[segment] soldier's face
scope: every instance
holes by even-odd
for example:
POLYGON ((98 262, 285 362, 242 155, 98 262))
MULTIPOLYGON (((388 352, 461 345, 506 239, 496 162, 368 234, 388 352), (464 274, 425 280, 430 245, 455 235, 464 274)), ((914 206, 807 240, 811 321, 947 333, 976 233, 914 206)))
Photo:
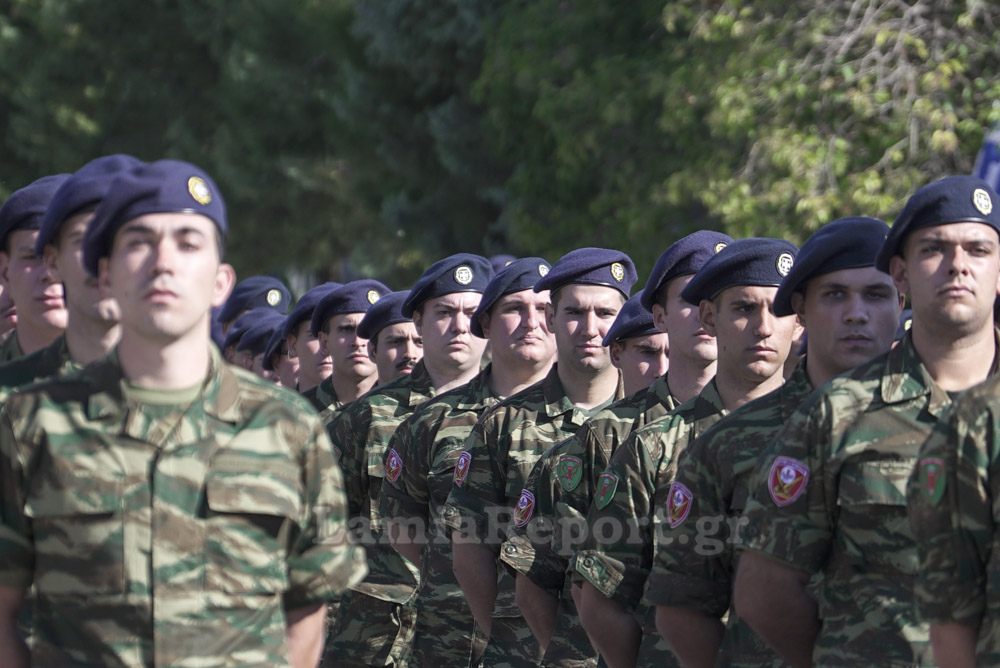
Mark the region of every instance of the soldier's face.
POLYGON ((912 328, 929 332, 939 332, 946 337, 976 332, 992 326, 993 303, 1000 291, 1000 240, 994 228, 981 223, 964 222, 917 229, 910 234, 904 244, 902 257, 897 255, 890 259, 890 272, 900 292, 909 293, 914 314, 912 328))
POLYGON ((792 297, 792 305, 808 332, 808 350, 810 365, 817 364, 823 376, 830 377, 847 371, 888 350, 893 341, 902 307, 902 301, 889 276, 873 267, 863 267, 838 270, 812 278, 806 286, 805 294, 795 293, 792 297))
POLYGON ((465 371, 479 365, 486 344, 485 340, 472 335, 470 329, 471 319, 481 299, 481 293, 452 293, 426 301, 418 312, 414 312, 413 321, 423 340, 424 354, 428 364, 440 368, 450 368, 457 372, 465 371))
POLYGON ((608 350, 602 343, 604 338, 624 303, 624 297, 617 289, 595 285, 569 284, 562 287, 549 312, 549 325, 556 338, 559 364, 597 371, 603 370, 611 364, 608 350))
POLYGON ((349 379, 356 382, 370 378, 377 372, 376 366, 369 356, 367 339, 357 336, 357 327, 364 316, 363 312, 333 315, 328 322, 328 332, 319 332, 320 345, 325 348, 331 358, 335 375, 349 379))
POLYGON ((100 260, 99 282, 105 293, 116 299, 121 309, 123 334, 132 333, 150 341, 163 344, 188 337, 198 340, 208 336, 212 307, 221 305, 229 295, 235 282, 235 273, 229 265, 220 262, 216 228, 209 218, 198 214, 159 213, 144 215, 126 222, 116 234, 109 256, 100 260))
POLYGON ((669 362, 669 337, 664 332, 613 342, 609 348, 613 364, 621 370, 626 394, 631 394, 647 387, 657 378, 667 373, 669 362))
POLYGON ((481 322, 483 332, 490 343, 494 360, 499 363, 511 363, 526 362, 532 364, 549 361, 553 358, 556 348, 555 337, 549 330, 546 314, 551 305, 549 291, 536 292, 528 289, 503 296, 495 302, 481 322))
POLYGON ((317 385, 331 375, 333 371, 333 362, 317 338, 313 337, 310 331, 310 323, 308 319, 299 324, 294 335, 290 336, 288 340, 289 354, 298 360, 299 368, 299 383, 302 389, 309 389, 317 385))
POLYGON ((756 286, 732 286, 724 290, 713 300, 702 300, 700 307, 700 315, 705 329, 716 336, 718 355, 719 372, 741 377, 751 384, 763 382, 781 373, 799 327, 795 315, 776 317, 773 311, 773 303, 777 288, 756 286))
POLYGON ((378 370, 379 383, 384 383, 403 375, 410 375, 415 365, 423 358, 423 341, 412 322, 408 321, 386 326, 377 333, 376 340, 377 344, 372 354, 378 370))
POLYGON ((8 241, 10 253, 0 251, 0 281, 16 308, 19 321, 28 325, 35 331, 45 331, 66 329, 67 317, 61 284, 56 281, 42 260, 34 251, 34 244, 38 234, 37 230, 17 230, 9 234, 8 241))
POLYGON ((717 357, 716 338, 705 330, 701 323, 698 307, 692 305, 681 298, 682 291, 692 279, 694 275, 685 275, 673 279, 666 285, 666 308, 658 304, 654 304, 653 312, 657 328, 670 334, 671 354, 676 358, 681 357, 703 364, 708 364, 715 361, 717 357))
POLYGON ((87 225, 93 217, 93 212, 73 215, 65 221, 59 233, 58 245, 46 245, 43 258, 54 280, 63 284, 67 309, 75 314, 74 318, 83 318, 107 324, 116 324, 120 316, 119 306, 114 299, 102 293, 98 285, 97 278, 89 275, 83 267, 82 256, 82 238, 87 225), (70 288, 64 289, 67 284, 70 288))
POLYGON ((273 379, 280 385, 287 388, 295 389, 298 383, 299 362, 298 358, 293 358, 289 356, 288 351, 287 341, 282 343, 281 350, 273 356, 272 362, 272 366, 275 370, 273 379))

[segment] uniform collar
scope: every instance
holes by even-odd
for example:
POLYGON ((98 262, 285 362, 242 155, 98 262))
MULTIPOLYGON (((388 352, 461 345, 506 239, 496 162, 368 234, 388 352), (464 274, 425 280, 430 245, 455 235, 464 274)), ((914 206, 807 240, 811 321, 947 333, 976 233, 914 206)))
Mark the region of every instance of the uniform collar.
POLYGON ((569 413, 573 413, 572 422, 581 424, 598 412, 612 403, 623 398, 624 394, 620 374, 617 389, 612 398, 600 405, 587 410, 578 409, 568 398, 558 375, 558 364, 554 364, 545 378, 540 382, 546 413, 549 417, 554 418, 569 413))
POLYGON ((778 390, 781 394, 780 411, 782 423, 786 423, 794 413, 798 406, 814 389, 808 377, 806 366, 806 356, 803 356, 796 364, 791 374, 778 390))

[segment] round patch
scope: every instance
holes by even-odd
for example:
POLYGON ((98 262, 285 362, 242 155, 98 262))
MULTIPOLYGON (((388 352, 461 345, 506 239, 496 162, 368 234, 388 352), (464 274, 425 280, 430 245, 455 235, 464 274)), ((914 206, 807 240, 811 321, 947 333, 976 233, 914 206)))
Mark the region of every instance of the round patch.
POLYGON ((380 296, 378 292, 374 290, 369 290, 367 294, 367 299, 369 303, 373 305, 379 300, 380 296))
POLYGON ((668 517, 668 523, 671 528, 676 528, 681 525, 690 513, 694 496, 686 486, 678 482, 673 482, 669 490, 667 507, 668 517))
POLYGON ((780 456, 776 459, 771 468, 768 478, 769 492, 775 504, 781 508, 794 502, 806 489, 810 473, 809 468, 797 460, 789 457, 780 456))
POLYGON ((726 242, 722 242, 720 241, 715 245, 714 249, 714 253, 718 253, 722 250, 727 247, 728 244, 726 242))
POLYGON ((788 253, 781 253, 777 259, 776 264, 776 268, 779 274, 783 277, 788 275, 794 263, 794 258, 788 253))
POLYGON ((549 273, 550 267, 541 263, 538 267, 538 272, 541 277, 545 277, 549 273))
POLYGON ((202 205, 208 205, 212 200, 211 190, 205 180, 197 176, 191 176, 188 181, 188 191, 195 201, 202 205))
POLYGON ((973 203, 977 210, 984 215, 988 215, 992 212, 993 204, 991 198, 987 192, 984 189, 978 188, 974 190, 972 198, 973 203))
POLYGON ((468 475, 472 459, 472 454, 468 451, 463 451, 459 456, 456 463, 453 480, 455 485, 461 487, 465 481, 468 475))
POLYGON ((531 518, 535 504, 535 498, 532 492, 523 489, 520 496, 514 511, 514 522, 516 526, 521 527, 525 526, 531 518))
POLYGON ((279 290, 275 289, 272 289, 267 292, 266 296, 266 300, 267 304, 271 306, 275 306, 280 303, 281 299, 281 294, 279 290))
POLYGON ((456 282, 462 285, 467 285, 471 283, 473 279, 473 271, 469 266, 463 265, 455 269, 454 278, 456 282))
POLYGON ((610 270, 613 278, 618 282, 623 282, 625 275, 625 271, 623 265, 620 263, 616 262, 610 265, 610 270))
POLYGON ((395 449, 390 449, 386 456, 385 465, 385 478, 390 482, 396 482, 402 473, 403 467, 403 461, 401 457, 395 449))

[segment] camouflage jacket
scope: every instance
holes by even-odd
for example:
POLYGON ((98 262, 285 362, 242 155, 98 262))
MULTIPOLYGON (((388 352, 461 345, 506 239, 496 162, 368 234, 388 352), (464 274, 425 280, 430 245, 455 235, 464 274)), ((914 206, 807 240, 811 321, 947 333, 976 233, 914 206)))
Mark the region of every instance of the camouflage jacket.
POLYGON ((354 588, 357 592, 395 603, 405 603, 414 594, 418 576, 417 568, 392 548, 385 533, 378 505, 383 478, 396 475, 391 471, 386 471, 384 461, 390 439, 397 426, 418 407, 434 395, 431 379, 421 361, 414 368, 412 373, 375 388, 333 415, 326 425, 344 475, 349 513, 353 530, 360 530, 368 554, 369 576, 354 588))
POLYGON ((652 605, 691 609, 721 619, 729 612, 727 626, 717 665, 757 667, 785 665, 775 652, 730 609, 732 584, 736 566, 734 542, 739 540, 739 531, 732 531, 746 504, 750 474, 778 431, 813 390, 805 370, 805 360, 801 360, 788 380, 778 389, 733 411, 691 443, 678 459, 677 471, 666 501, 666 526, 655 551, 653 566, 645 587, 645 600, 652 605))
POLYGON ((81 367, 71 360, 66 343, 65 335, 60 335, 53 343, 29 355, 17 358, 0 366, 0 400, 3 393, 38 380, 64 374, 81 367))
POLYGON ((977 630, 976 665, 1000 665, 1000 533, 996 528, 1000 522, 1000 377, 995 376, 957 399, 952 408, 935 427, 929 439, 921 446, 918 462, 908 483, 908 511, 918 550, 919 562, 914 594, 919 618, 929 624, 958 623, 977 630))
POLYGON ((952 401, 934 382, 917 356, 909 331, 896 348, 817 389, 793 414, 754 471, 745 512, 742 546, 804 573, 823 575, 818 602, 822 626, 813 652, 816 663, 857 664, 901 662, 906 665, 932 665, 927 626, 916 619, 912 592, 917 569, 917 550, 907 520, 905 486, 921 445, 952 401))
POLYGON ((697 396, 682 404, 667 416, 633 432, 612 456, 606 469, 599 477, 594 501, 587 513, 588 534, 584 546, 572 559, 570 567, 608 598, 617 602, 627 611, 635 613, 642 596, 642 589, 652 565, 654 539, 659 531, 667 493, 676 469, 677 458, 687 445, 720 419, 725 412, 713 378, 697 396))
POLYGON ((0 365, 8 363, 24 356, 20 346, 16 328, 9 331, 7 335, 0 341, 0 365))
POLYGON ((288 666, 285 611, 329 600, 365 575, 363 552, 348 542, 342 481, 317 415, 298 396, 224 363, 213 348, 211 371, 195 400, 175 406, 140 402, 126 388, 116 353, 67 376, 28 386, 8 397, 0 419, 0 586, 35 590, 33 665, 200 666, 233 660, 260 665, 288 666))

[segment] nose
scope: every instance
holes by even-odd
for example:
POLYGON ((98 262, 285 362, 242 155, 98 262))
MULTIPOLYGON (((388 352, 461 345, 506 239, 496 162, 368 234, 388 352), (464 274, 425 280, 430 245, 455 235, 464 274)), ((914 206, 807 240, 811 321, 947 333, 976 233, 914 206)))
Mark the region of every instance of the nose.
POLYGON ((949 255, 949 275, 963 275, 968 273, 969 269, 968 261, 970 256, 965 249, 959 244, 955 244, 952 251, 949 255))
POLYGON ((153 270, 156 275, 164 273, 172 273, 174 269, 177 252, 176 246, 168 237, 161 237, 154 246, 154 257, 153 270))
POLYGON ((844 320, 846 323, 859 324, 867 323, 869 319, 867 308, 865 301, 861 295, 856 293, 852 293, 844 313, 844 320))
POLYGON ((775 320, 776 317, 769 306, 764 308, 760 308, 758 312, 759 313, 756 331, 758 336, 763 339, 773 335, 775 320))
POLYGON ((664 351, 660 353, 657 359, 656 364, 654 364, 655 372, 656 377, 660 377, 667 373, 669 364, 668 352, 664 351))
POLYGON ((417 359, 419 356, 419 348, 413 339, 408 339, 406 345, 405 343, 404 356, 408 359, 417 359))
POLYGON ((457 312, 452 320, 452 330, 457 333, 463 333, 469 331, 471 320, 470 315, 463 311, 457 312))
POLYGON ((587 336, 587 338, 593 338, 600 335, 598 324, 598 319, 595 313, 588 310, 582 320, 581 325, 581 332, 587 336))
POLYGON ((536 329, 540 324, 542 317, 536 309, 529 307, 527 310, 527 314, 524 322, 526 327, 530 330, 536 329))

